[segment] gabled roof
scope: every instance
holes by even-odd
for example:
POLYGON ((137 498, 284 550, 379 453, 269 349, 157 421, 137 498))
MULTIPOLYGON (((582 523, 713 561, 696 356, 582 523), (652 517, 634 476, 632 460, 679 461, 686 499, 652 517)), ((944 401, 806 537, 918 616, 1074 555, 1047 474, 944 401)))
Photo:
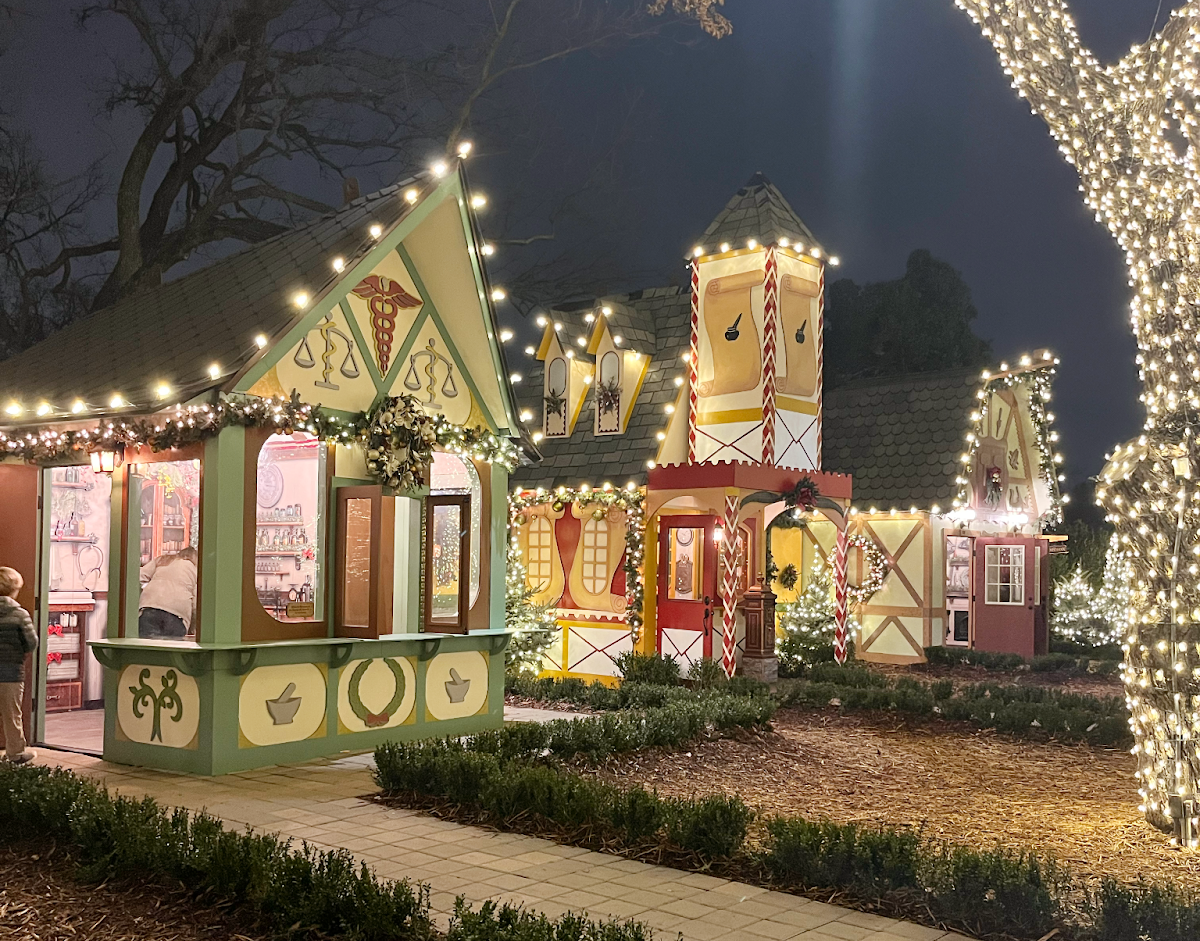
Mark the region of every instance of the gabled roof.
MULTIPOLYGON (((681 392, 673 380, 687 372, 681 357, 690 344, 690 288, 665 287, 606 297, 554 313, 565 324, 563 333, 571 337, 586 326, 583 316, 609 305, 614 311, 608 321, 617 335, 632 336, 632 329, 644 332, 631 347, 651 355, 647 374, 623 434, 598 436, 594 434, 595 396, 590 388, 572 435, 567 438, 544 438, 536 445, 544 457, 537 465, 518 467, 512 474, 513 485, 536 487, 610 482, 620 486, 631 480, 645 484, 648 462, 658 453, 657 432, 666 428, 667 417, 663 406, 676 401, 681 392)), ((534 362, 517 390, 519 406, 534 415, 529 427, 539 427, 542 414, 543 363, 534 362)))
POLYGON ((709 251, 726 242, 735 247, 743 247, 748 239, 754 239, 760 244, 801 244, 807 249, 816 248, 824 250, 811 231, 798 216, 779 190, 759 171, 738 191, 705 230, 699 244, 709 251))
POLYGON ((853 474, 853 501, 858 508, 906 509, 914 505, 925 510, 934 503, 948 508, 960 489, 955 480, 960 474, 966 434, 972 430, 971 413, 975 410, 981 382, 979 368, 973 368, 861 381, 825 391, 823 410, 823 469, 853 474))
POLYGON ((90 406, 89 414, 105 410, 114 393, 136 406, 153 404, 155 386, 162 382, 193 395, 223 384, 259 351, 254 338, 260 333, 272 338, 296 318, 290 298, 300 289, 313 296, 336 277, 330 260, 341 255, 349 261, 374 241, 368 231, 374 223, 389 229, 409 208, 402 192, 421 178, 410 178, 359 199, 297 228, 247 248, 182 277, 131 296, 69 326, 0 365, 0 402, 20 401, 27 410, 46 400, 61 415, 77 397, 90 406), (208 368, 215 363, 221 368, 219 378, 211 379, 208 368))

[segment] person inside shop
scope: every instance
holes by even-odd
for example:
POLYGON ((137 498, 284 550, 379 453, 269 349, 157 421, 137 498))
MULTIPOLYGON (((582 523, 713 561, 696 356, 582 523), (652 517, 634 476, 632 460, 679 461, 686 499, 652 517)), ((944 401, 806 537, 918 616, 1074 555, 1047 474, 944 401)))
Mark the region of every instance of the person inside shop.
POLYGON ((161 555, 140 569, 141 592, 139 611, 138 636, 143 639, 182 639, 186 637, 193 619, 197 588, 197 550, 189 546, 178 552, 161 555))

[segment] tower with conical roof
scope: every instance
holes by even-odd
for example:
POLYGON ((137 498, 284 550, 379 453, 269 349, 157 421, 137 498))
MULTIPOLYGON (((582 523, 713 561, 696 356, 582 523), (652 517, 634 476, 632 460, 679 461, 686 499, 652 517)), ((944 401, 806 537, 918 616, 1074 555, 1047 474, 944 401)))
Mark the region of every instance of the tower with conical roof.
POLYGON ((691 336, 687 359, 689 371, 687 463, 735 461, 789 468, 819 470, 821 466, 821 410, 823 318, 825 267, 832 260, 780 192, 762 173, 755 173, 715 218, 691 252, 691 336))

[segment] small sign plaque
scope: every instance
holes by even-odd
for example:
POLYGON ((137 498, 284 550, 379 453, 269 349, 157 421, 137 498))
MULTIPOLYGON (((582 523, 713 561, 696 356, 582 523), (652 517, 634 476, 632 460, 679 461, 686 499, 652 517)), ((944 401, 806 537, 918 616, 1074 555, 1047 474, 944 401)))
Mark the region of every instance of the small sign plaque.
POLYGON ((290 619, 315 619, 315 602, 289 602, 286 606, 285 610, 286 616, 290 619))

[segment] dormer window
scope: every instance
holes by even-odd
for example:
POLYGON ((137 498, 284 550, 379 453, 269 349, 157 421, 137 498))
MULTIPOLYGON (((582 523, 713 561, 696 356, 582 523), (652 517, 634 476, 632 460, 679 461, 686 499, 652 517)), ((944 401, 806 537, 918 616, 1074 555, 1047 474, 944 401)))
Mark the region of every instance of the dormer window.
POLYGON ((564 437, 568 435, 568 420, 567 416, 569 364, 564 356, 556 356, 548 361, 546 372, 546 382, 544 392, 544 432, 547 437, 564 437))
POLYGON ((621 392, 621 357, 612 349, 601 355, 598 372, 598 380, 596 388, 596 413, 595 434, 620 433, 621 392))

